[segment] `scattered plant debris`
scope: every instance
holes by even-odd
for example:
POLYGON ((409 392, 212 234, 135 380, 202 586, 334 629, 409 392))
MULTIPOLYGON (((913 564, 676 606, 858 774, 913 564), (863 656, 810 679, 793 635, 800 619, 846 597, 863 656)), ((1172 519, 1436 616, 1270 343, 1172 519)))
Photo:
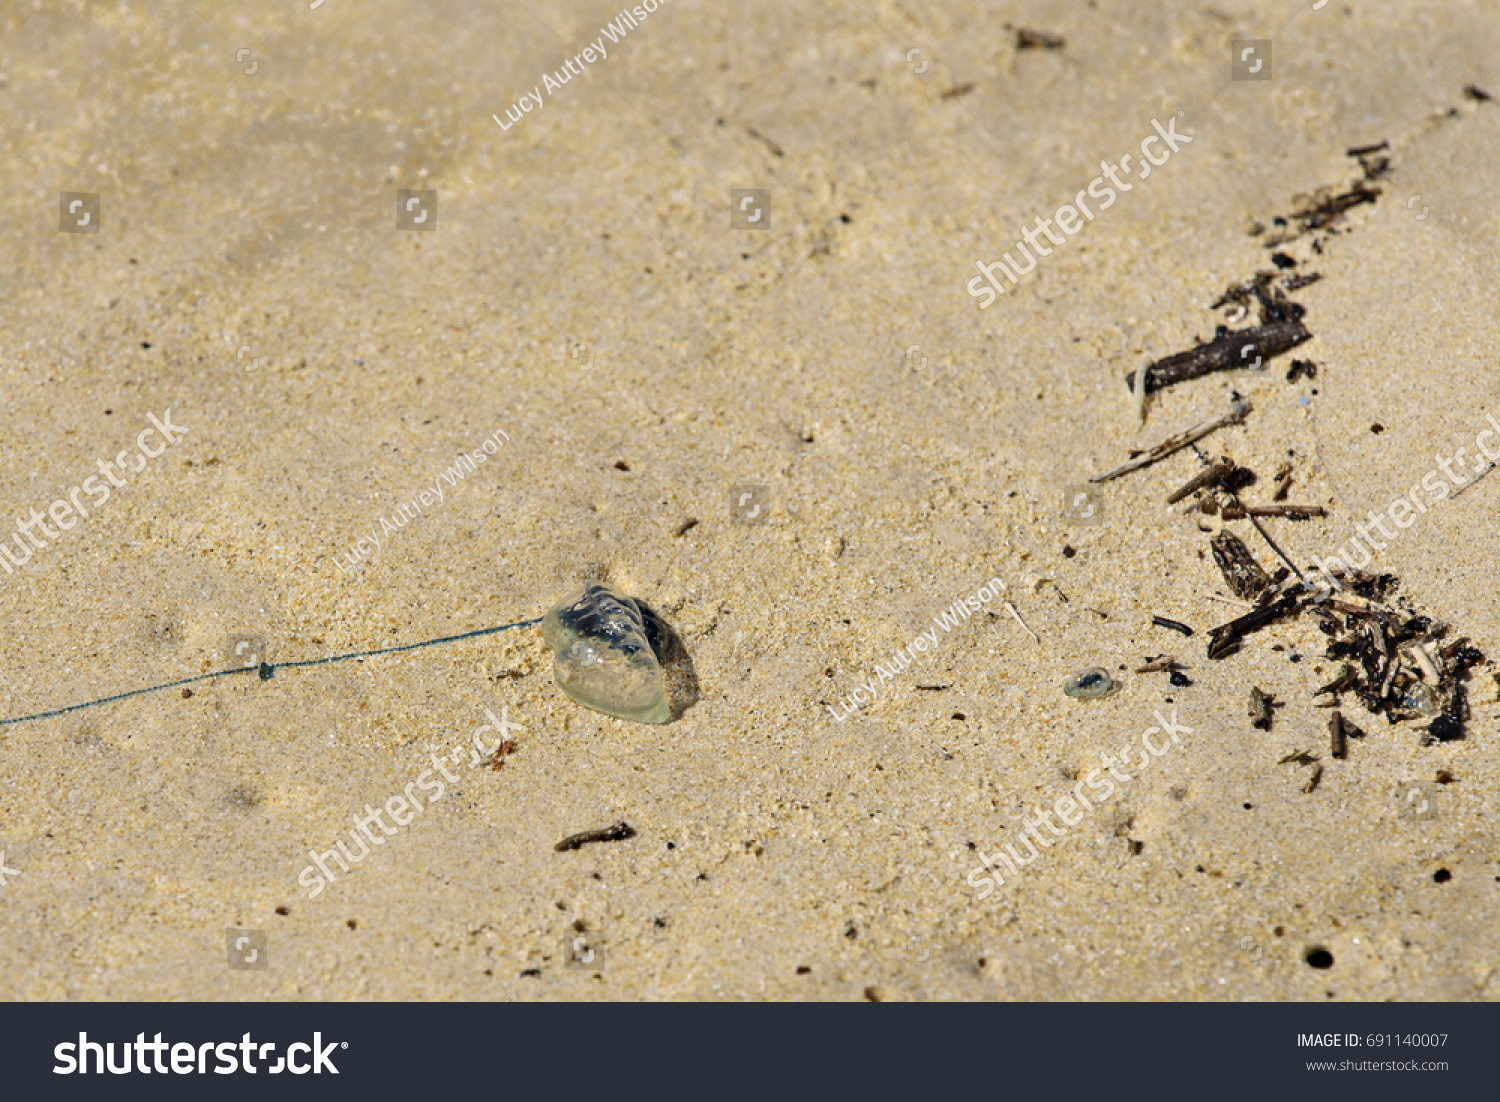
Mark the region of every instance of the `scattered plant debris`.
POLYGON ((504 740, 498 744, 492 756, 491 763, 491 770, 497 772, 503 769, 505 763, 504 759, 515 752, 516 748, 515 740, 504 740))
POLYGON ((1273 622, 1294 614, 1300 610, 1299 593, 1291 592, 1272 602, 1210 631, 1210 639, 1207 656, 1211 659, 1219 659, 1227 656, 1238 649, 1238 644, 1248 635, 1273 622))
POLYGON ((1348 739, 1343 727, 1341 713, 1336 708, 1331 714, 1329 722, 1330 744, 1330 756, 1335 759, 1343 759, 1347 757, 1348 749, 1348 739))
POLYGON ((1174 657, 1164 655, 1146 660, 1146 664, 1134 670, 1136 674, 1167 671, 1175 671, 1185 668, 1174 657))
POLYGON ((1292 504, 1280 504, 1269 506, 1231 507, 1222 509, 1220 515, 1227 520, 1246 519, 1252 517, 1279 517, 1294 520, 1303 520, 1316 517, 1324 517, 1329 514, 1324 507, 1292 504))
POLYGON ((1213 463, 1166 498, 1167 504, 1174 504, 1201 490, 1225 483, 1237 468, 1233 462, 1225 458, 1213 463))
POLYGON ((1285 461, 1278 469, 1275 485, 1273 491, 1273 500, 1279 502, 1284 501, 1289 491, 1292 481, 1292 464, 1285 461))

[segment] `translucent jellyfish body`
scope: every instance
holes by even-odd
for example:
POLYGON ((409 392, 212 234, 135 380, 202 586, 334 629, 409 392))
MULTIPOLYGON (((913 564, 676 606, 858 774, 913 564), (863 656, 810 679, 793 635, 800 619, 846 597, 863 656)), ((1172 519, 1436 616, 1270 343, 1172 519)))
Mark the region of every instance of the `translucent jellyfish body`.
POLYGON ((1064 682, 1063 691, 1067 696, 1083 699, 1095 699, 1104 697, 1116 688, 1117 684, 1106 670, 1098 667, 1093 667, 1078 672, 1071 676, 1064 682))
POLYGON ((549 610, 542 623, 543 638, 553 650, 556 681, 569 697, 589 708, 628 721, 659 724, 668 722, 670 714, 659 657, 663 641, 660 624, 639 603, 607 584, 590 583, 549 610))

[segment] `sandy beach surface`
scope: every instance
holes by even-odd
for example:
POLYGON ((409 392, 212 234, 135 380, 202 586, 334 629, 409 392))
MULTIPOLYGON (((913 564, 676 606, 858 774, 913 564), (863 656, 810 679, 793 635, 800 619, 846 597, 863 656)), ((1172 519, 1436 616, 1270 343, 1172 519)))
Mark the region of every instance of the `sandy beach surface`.
MULTIPOLYGON (((0 728, 0 998, 11 1000, 1500 1000, 1500 713, 1493 662, 1471 670, 1465 738, 1423 745, 1424 722, 1388 723, 1345 695, 1340 711, 1364 732, 1337 760, 1315 692, 1339 671, 1312 614, 1268 625, 1224 659, 1206 658, 1208 630, 1241 615, 1208 547, 1221 522, 1164 498, 1204 466, 1191 449, 1095 488, 1092 516, 1065 515, 1068 490, 1245 398, 1252 412, 1199 445, 1259 474, 1243 501, 1268 505, 1279 466, 1291 463, 1290 502, 1325 507, 1326 518, 1262 522, 1299 570, 1321 561, 1463 447, 1471 486, 1420 511, 1365 569, 1400 577, 1400 598, 1499 659, 1495 477, 1473 482, 1479 437, 1500 415, 1500 215, 1493 200, 1500 132, 1499 13, 1493 3, 1069 2, 668 0, 610 41, 615 1, 0 4, 0 381, 0 533, 21 563, 0 573, 0 718, 22 717, 236 666, 301 662, 533 620, 590 577, 657 609, 681 641, 670 724, 631 724, 584 709, 561 693, 536 626, 361 660, 227 676, 0 728), (1150 394, 1142 426, 1123 376, 1237 322, 1219 294, 1261 271, 1322 276, 1291 293, 1314 339, 1254 370, 1223 371, 1150 394), (1104 172, 1168 125, 1186 140, 983 308, 970 280, 1104 172), (1095 796, 996 888, 981 863, 1079 788, 1095 796), (1319 188, 1380 194, 1275 247, 1319 188), (1128 758, 1108 799, 1087 781, 1155 726, 1159 757, 1128 758), (1122 683, 1100 701, 1065 697, 1066 677, 1097 665, 1122 683), (1260 42, 1270 79, 1234 79, 1240 39, 1260 42), (557 851, 564 836, 622 822, 635 836, 557 851), (1269 732, 1246 715, 1252 684, 1278 701, 1269 732), (500 769, 467 749, 498 734, 516 742, 500 769), (1168 653, 1192 684, 1133 670, 1168 653), (1020 28, 1062 37, 1060 48, 1018 47, 1020 28), (1383 143, 1372 175, 1347 149, 1383 143)), ((1249 523, 1224 520, 1269 571, 1280 562, 1249 523)))

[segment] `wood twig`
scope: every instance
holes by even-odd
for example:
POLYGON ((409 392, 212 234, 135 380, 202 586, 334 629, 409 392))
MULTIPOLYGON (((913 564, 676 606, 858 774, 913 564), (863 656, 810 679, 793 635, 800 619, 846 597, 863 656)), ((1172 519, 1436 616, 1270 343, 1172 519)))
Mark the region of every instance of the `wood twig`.
POLYGON ((1102 483, 1155 463, 1226 425, 1242 421, 1252 408, 1248 401, 1241 400, 1233 403, 1228 413, 1215 417, 1166 440, 1124 464, 1103 474, 1090 478, 1091 483, 1102 483))
POLYGON ((1229 507, 1221 510, 1220 515, 1226 520, 1244 519, 1256 517, 1282 517, 1290 519, 1304 519, 1316 517, 1326 517, 1328 513, 1325 507, 1318 506, 1285 504, 1268 506, 1229 507))
POLYGON ((1236 469, 1235 464, 1226 458, 1208 467, 1171 494, 1166 500, 1166 504, 1175 504, 1197 491, 1219 483, 1236 469))
MULTIPOLYGON (((1267 324, 1236 331, 1183 352, 1158 360, 1145 368, 1145 391, 1149 392, 1218 371, 1240 368, 1258 368, 1266 361, 1311 339, 1312 335, 1299 319, 1274 321, 1267 324)), ((1126 385, 1135 390, 1135 371, 1126 374, 1126 385)))
POLYGON ((1241 639, 1252 632, 1298 610, 1302 594, 1298 590, 1285 595, 1271 604, 1253 611, 1228 623, 1211 630, 1207 656, 1210 660, 1224 657, 1231 652, 1241 639))

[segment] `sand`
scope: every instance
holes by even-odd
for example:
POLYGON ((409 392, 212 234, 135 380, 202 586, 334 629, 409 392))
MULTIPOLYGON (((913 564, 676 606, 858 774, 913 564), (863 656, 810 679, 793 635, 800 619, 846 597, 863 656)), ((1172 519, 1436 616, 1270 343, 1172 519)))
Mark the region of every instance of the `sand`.
MULTIPOLYGON (((686 647, 697 689, 667 726, 628 724, 582 709, 560 693, 535 627, 383 657, 206 682, 0 729, 0 994, 5 999, 1307 999, 1500 999, 1495 667, 1475 675, 1468 739, 1432 746, 1345 703, 1367 734, 1336 762, 1311 691, 1335 670, 1309 617, 1271 627, 1221 662, 1204 658, 1204 630, 1234 616, 1199 521, 1162 500, 1200 466, 1189 452, 1102 487, 1103 523, 1080 527, 1061 516, 1064 490, 1246 396, 1254 413, 1204 443, 1263 476, 1294 454, 1294 500, 1328 507, 1329 518, 1270 528, 1298 564, 1326 554, 1499 415, 1495 174, 1500 105, 1464 97, 1466 83, 1500 92, 1494 7, 1483 3, 1287 4, 667 3, 505 130, 506 109, 599 36, 615 4, 7 4, 0 11, 0 238, 10 262, 0 276, 0 498, 9 515, 44 510, 164 415, 188 431, 1 582, 0 715, 16 717, 230 666, 233 635, 262 638, 271 663, 383 648, 537 617, 586 577, 603 577, 662 612, 686 647), (1213 333, 1222 288, 1271 265, 1246 223, 1288 213, 1296 195, 1359 178, 1346 146, 1391 142, 1385 190, 1300 261, 1316 379, 1285 382, 1288 358, 1164 390, 1137 426, 1123 374, 1213 333), (964 290, 976 271, 1170 118, 1191 141, 987 310, 964 290), (998 890, 979 898, 970 871, 1117 749, 1175 709, 1181 738, 998 890), (503 770, 449 761, 457 783, 314 896, 303 871, 365 816, 471 740, 490 710, 518 728, 503 770), (1190 688, 1130 672, 1107 700, 1073 701, 1060 686, 1079 667, 1129 668, 1165 652, 1189 665, 1190 688), (1273 38, 1273 80, 1230 81, 1232 38, 1273 38), (60 191, 99 194, 99 234, 58 232, 60 191), (433 231, 397 229, 396 189, 437 192, 433 231), (769 189, 767 228, 730 228, 733 189, 769 189), (933 618, 994 579, 1006 589, 949 632, 933 618), (229 967, 227 929, 257 930, 265 969, 229 967), (1285 702, 1268 733, 1250 727, 1244 701, 1253 682, 1285 702), (564 835, 622 821, 636 836, 555 852, 564 835), (1064 49, 1017 51, 1008 24, 1064 35, 1064 49), (874 673, 925 629, 937 640, 886 682, 874 673), (763 486, 765 515, 739 523, 730 493, 763 486), (1321 756, 1319 787, 1281 758, 1300 749, 1321 756), (847 718, 839 705, 873 675, 876 700, 847 718), (1150 625, 1153 612, 1196 626, 1192 640, 1150 625), (358 548, 415 497, 421 510, 358 548), (495 453, 441 481, 489 438, 495 453)), ((1382 554, 1406 598, 1500 658, 1493 478, 1425 513, 1382 554)))

